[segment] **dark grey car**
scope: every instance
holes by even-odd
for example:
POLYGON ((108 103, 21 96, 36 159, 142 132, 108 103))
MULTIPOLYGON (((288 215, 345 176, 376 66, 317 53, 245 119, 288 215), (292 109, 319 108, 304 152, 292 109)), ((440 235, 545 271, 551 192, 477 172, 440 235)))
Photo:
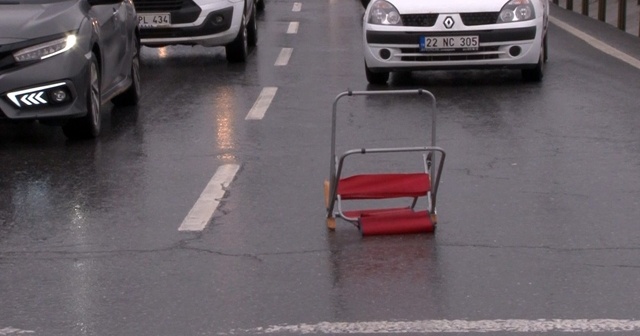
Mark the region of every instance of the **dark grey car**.
POLYGON ((43 123, 62 126, 65 135, 70 138, 90 138, 98 136, 101 127, 100 116, 102 105, 110 100, 116 105, 132 105, 138 103, 140 91, 139 60, 139 40, 136 13, 131 0, 0 0, 0 119, 19 120, 38 120, 43 123))

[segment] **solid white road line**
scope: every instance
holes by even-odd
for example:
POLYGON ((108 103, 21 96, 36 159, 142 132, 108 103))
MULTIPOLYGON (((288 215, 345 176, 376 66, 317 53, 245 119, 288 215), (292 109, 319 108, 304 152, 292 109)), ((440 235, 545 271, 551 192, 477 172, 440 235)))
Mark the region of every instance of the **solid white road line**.
POLYGON ((243 334, 266 334, 279 333, 302 334, 391 334, 414 333, 490 333, 506 332, 529 333, 564 332, 568 333, 585 332, 591 333, 633 331, 640 330, 640 321, 636 320, 601 319, 578 319, 574 320, 556 319, 543 319, 533 320, 511 319, 509 320, 479 320, 475 321, 461 320, 433 320, 411 321, 402 322, 398 321, 358 322, 349 323, 345 322, 323 322, 316 324, 278 325, 246 330, 233 330, 228 333, 232 335, 243 334))
POLYGON ((579 38, 583 40, 595 48, 604 52, 614 57, 635 67, 636 68, 640 69, 640 60, 637 59, 605 43, 563 22, 553 17, 550 17, 550 21, 562 29, 579 38))
POLYGON ((293 5, 292 11, 295 12, 300 12, 302 7, 302 4, 299 2, 295 2, 293 5))
POLYGON ((178 230, 181 231, 202 231, 211 219, 226 191, 231 182, 234 178, 240 166, 236 164, 228 164, 219 167, 182 223, 178 230))
POLYGON ((263 119, 265 114, 271 103, 278 89, 277 87, 266 87, 262 89, 262 90, 258 98, 245 118, 245 120, 259 120, 263 119))
POLYGON ((299 27, 299 22, 290 22, 290 23, 287 30, 287 34, 297 34, 299 27))
POLYGON ((291 48, 282 48, 281 51, 278 56, 274 65, 277 66, 285 66, 287 65, 292 54, 293 49, 291 48))

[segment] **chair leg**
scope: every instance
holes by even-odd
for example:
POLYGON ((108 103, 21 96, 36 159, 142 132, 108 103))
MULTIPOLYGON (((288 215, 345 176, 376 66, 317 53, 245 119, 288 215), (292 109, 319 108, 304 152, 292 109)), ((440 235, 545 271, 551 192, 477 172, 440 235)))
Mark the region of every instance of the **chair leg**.
POLYGON ((330 183, 328 180, 324 180, 324 193, 325 209, 328 209, 329 205, 329 201, 330 195, 329 197, 330 189, 330 183))
POLYGON ((334 217, 330 217, 326 219, 327 228, 331 231, 335 231, 336 227, 336 218, 334 217))

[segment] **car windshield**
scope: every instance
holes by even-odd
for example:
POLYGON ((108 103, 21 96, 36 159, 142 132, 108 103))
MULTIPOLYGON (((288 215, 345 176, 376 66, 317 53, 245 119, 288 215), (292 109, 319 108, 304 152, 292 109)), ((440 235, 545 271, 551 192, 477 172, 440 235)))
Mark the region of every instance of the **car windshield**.
POLYGON ((62 2, 68 1, 70 0, 0 0, 0 5, 11 5, 32 4, 37 4, 35 5, 42 4, 46 4, 62 2))

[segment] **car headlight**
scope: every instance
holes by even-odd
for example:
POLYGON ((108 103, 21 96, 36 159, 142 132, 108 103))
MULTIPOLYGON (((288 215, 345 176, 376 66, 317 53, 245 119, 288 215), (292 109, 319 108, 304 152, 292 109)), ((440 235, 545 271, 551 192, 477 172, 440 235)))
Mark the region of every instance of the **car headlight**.
POLYGON ((498 23, 515 22, 522 21, 531 20, 535 18, 535 14, 534 7, 531 0, 511 0, 503 7, 501 11, 499 16, 498 23))
POLYGON ((368 23, 374 24, 389 25, 402 25, 402 21, 399 13, 395 7, 390 3, 386 1, 382 0, 378 0, 371 5, 371 7, 368 18, 368 23))
POLYGON ((13 56, 16 62, 25 62, 42 60, 64 52, 72 48, 77 43, 77 36, 72 34, 64 37, 43 43, 20 50, 14 53, 13 56))

